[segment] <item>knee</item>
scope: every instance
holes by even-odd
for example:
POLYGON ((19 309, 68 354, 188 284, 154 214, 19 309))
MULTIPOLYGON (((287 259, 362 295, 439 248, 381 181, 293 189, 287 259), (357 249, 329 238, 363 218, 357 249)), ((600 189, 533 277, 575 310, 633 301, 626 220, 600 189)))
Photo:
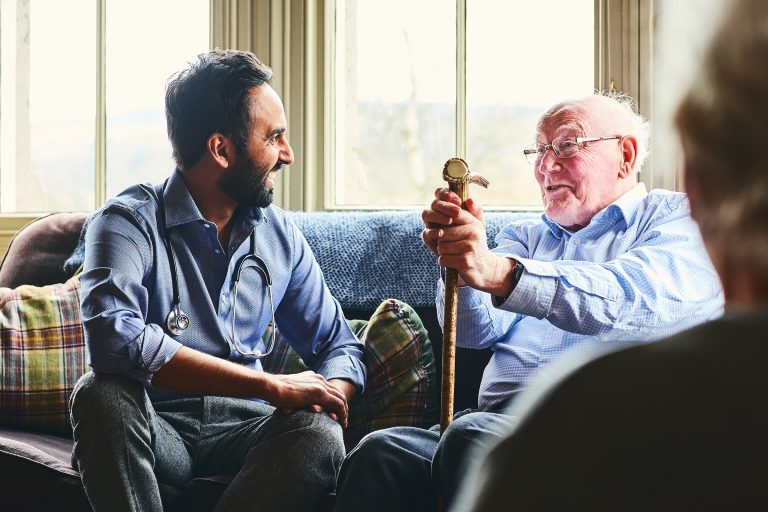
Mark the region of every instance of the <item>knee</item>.
POLYGON ((383 464, 384 460, 397 445, 393 434, 390 429, 386 429, 372 432, 363 437, 348 455, 346 463, 355 464, 376 461, 383 464))
POLYGON ((70 398, 70 408, 73 424, 84 415, 96 411, 102 417, 112 416, 113 413, 118 414, 130 403, 141 404, 147 397, 141 384, 129 378, 110 374, 97 374, 93 372, 88 372, 78 380, 70 398))
POLYGON ((477 445, 482 436, 481 429, 478 424, 482 413, 471 413, 460 417, 453 421, 444 432, 436 451, 434 460, 432 465, 433 473, 439 471, 440 475, 435 474, 436 479, 445 478, 447 472, 452 472, 464 465, 468 454, 472 452, 472 448, 477 445))
POLYGON ((284 429, 289 430, 294 430, 301 433, 301 442, 305 444, 307 450, 317 458, 321 458, 332 461, 333 465, 338 468, 346 453, 343 438, 343 430, 339 423, 323 413, 314 413, 306 411, 296 411, 288 417, 284 429))
POLYGON ((470 413, 457 418, 448 426, 443 435, 440 449, 450 451, 454 448, 459 448, 476 437, 477 433, 477 417, 483 413, 470 413))
POLYGON ((439 438, 437 433, 414 427, 394 427, 372 432, 365 436, 350 453, 345 461, 345 467, 350 471, 363 473, 384 473, 397 472, 411 474, 427 471, 439 438))
POLYGON ((467 466, 469 459, 479 453, 481 448, 500 435, 499 432, 508 421, 506 417, 494 413, 474 412, 456 418, 446 430, 442 436, 432 464, 432 480, 440 490, 444 497, 448 498, 459 484, 463 476, 463 471, 467 466))

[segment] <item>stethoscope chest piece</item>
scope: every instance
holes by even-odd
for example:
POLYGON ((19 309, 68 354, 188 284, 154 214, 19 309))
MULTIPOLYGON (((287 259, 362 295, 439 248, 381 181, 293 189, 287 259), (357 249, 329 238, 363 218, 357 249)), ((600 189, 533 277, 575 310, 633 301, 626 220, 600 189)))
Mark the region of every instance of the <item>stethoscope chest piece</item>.
POLYGON ((176 336, 184 332, 189 327, 190 321, 189 317, 183 312, 178 304, 176 304, 169 313, 166 319, 166 326, 168 330, 172 335, 176 336))

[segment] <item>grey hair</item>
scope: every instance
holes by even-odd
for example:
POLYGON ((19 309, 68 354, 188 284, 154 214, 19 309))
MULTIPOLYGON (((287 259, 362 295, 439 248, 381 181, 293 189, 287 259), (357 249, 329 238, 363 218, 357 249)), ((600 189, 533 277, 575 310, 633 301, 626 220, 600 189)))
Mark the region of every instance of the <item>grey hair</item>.
POLYGON ((609 134, 604 133, 598 134, 588 133, 584 134, 590 136, 620 135, 624 136, 631 135, 637 140, 637 151, 634 172, 639 173, 645 160, 650 152, 650 128, 649 124, 638 111, 636 102, 630 95, 621 92, 597 91, 593 96, 565 101, 555 105, 542 115, 537 126, 537 131, 541 131, 544 124, 554 116, 558 116, 561 123, 570 124, 582 131, 586 129, 584 122, 585 116, 588 117, 590 107, 584 104, 590 100, 599 100, 601 109, 606 109, 613 115, 614 125, 621 126, 622 132, 609 134))
POLYGON ((650 152, 650 124, 639 112, 637 103, 633 97, 627 93, 618 91, 609 91, 598 91, 594 94, 598 96, 613 100, 623 112, 629 124, 631 133, 636 138, 638 145, 636 159, 636 172, 640 172, 642 166, 650 152))

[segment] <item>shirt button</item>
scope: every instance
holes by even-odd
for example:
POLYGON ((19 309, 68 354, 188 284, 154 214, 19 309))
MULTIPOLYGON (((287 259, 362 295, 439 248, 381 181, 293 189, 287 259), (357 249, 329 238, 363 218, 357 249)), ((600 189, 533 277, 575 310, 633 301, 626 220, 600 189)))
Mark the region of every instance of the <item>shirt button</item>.
POLYGON ((581 240, 579 239, 573 239, 573 243, 576 245, 581 245, 581 240))
POLYGON ((221 254, 221 250, 219 250, 218 248, 214 250, 215 254, 221 254))

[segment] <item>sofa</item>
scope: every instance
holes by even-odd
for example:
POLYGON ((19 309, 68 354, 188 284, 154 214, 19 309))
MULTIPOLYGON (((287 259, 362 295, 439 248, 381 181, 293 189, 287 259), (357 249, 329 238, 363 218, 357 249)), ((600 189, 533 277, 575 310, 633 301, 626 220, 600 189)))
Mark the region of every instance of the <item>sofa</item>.
MULTIPOLYGON (((79 288, 75 272, 82 259, 82 228, 87 215, 83 213, 58 213, 32 222, 16 235, 0 267, 0 295, 5 298, 22 296, 28 301, 19 318, 3 320, 0 368, 0 410, 0 509, 28 511, 58 509, 77 511, 90 509, 78 475, 69 464, 72 443, 65 406, 72 383, 88 370, 77 304, 79 288), (24 325, 25 321, 42 325, 48 336, 58 340, 53 363, 21 346, 36 341, 9 330, 6 325, 24 325), (55 363, 57 377, 66 380, 67 386, 46 386, 46 366, 55 363), (53 303, 55 321, 49 326, 45 308, 35 308, 36 294, 45 295, 48 308, 53 303), (23 382, 21 392, 7 382, 23 382)), ((413 211, 352 212, 288 213, 304 234, 313 250, 332 293, 340 303, 348 319, 368 319, 384 299, 396 299, 410 305, 425 327, 424 337, 434 353, 434 368, 430 368, 429 389, 430 397, 419 420, 422 427, 437 420, 438 392, 441 361, 441 334, 434 305, 435 285, 440 273, 434 258, 420 241, 421 221, 419 212, 413 211)), ((166 510, 211 510, 231 478, 221 475, 194 479, 184 490, 162 485, 161 491, 166 510)), ((455 411, 476 406, 479 381, 491 352, 457 349, 455 411)), ((485 217, 489 243, 501 227, 513 220, 537 217, 534 213, 488 212, 485 217)), ((1 302, 4 311, 18 311, 1 302)))

